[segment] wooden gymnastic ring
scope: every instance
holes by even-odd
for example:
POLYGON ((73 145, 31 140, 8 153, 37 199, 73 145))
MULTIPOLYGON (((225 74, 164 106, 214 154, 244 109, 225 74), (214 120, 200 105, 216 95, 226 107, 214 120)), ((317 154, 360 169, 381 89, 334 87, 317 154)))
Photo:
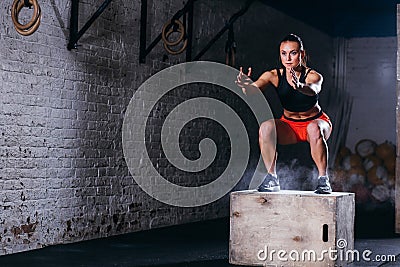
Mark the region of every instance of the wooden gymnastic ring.
POLYGON ((18 18, 19 13, 24 6, 24 1, 22 0, 14 0, 12 7, 12 18, 14 25, 18 28, 22 30, 26 30, 30 28, 35 24, 38 19, 40 15, 40 8, 38 4, 37 0, 29 0, 29 2, 34 8, 34 13, 31 19, 28 23, 23 25, 19 23, 18 18))
POLYGON ((31 28, 27 30, 21 30, 17 28, 15 28, 18 33, 24 36, 28 36, 34 33, 38 28, 40 26, 41 18, 39 17, 38 21, 31 28))
POLYGON ((31 35, 31 34, 36 31, 40 24, 41 18, 41 10, 37 0, 29 0, 29 2, 34 8, 34 13, 30 21, 26 24, 20 24, 18 18, 18 16, 21 10, 25 5, 23 0, 14 0, 11 11, 11 15, 15 28, 19 34, 27 36, 27 35, 31 35))
MULTIPOLYGON (((187 39, 185 39, 182 46, 179 50, 175 50, 177 51, 171 49, 170 46, 171 45, 168 45, 164 42, 163 44, 165 49, 166 49, 169 54, 176 55, 181 53, 186 49, 187 45, 187 39)), ((169 34, 173 33, 171 32, 173 31, 169 31, 166 36, 168 39, 169 34)))
POLYGON ((171 48, 164 43, 164 47, 168 52, 169 54, 176 55, 181 53, 186 49, 187 45, 187 39, 185 39, 185 40, 182 47, 178 50, 177 51, 171 50, 171 48))
POLYGON ((175 21, 170 21, 167 23, 165 23, 162 29, 162 33, 161 36, 164 43, 165 44, 169 46, 174 46, 180 43, 183 39, 185 35, 185 30, 183 25, 181 21, 179 20, 173 20, 175 21), (171 27, 167 33, 166 31, 167 27, 172 24, 176 24, 177 24, 179 28, 178 27, 178 32, 180 32, 180 35, 178 39, 172 42, 168 40, 168 36, 173 32, 173 25, 171 27))

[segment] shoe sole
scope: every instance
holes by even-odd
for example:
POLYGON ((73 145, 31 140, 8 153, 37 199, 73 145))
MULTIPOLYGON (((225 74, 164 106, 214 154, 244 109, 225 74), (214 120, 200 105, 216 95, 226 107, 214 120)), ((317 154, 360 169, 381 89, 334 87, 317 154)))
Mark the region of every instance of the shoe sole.
POLYGON ((262 189, 258 188, 259 193, 260 192, 279 192, 280 190, 280 186, 273 186, 275 187, 267 188, 260 188, 262 189))
POLYGON ((315 190, 314 193, 317 194, 330 194, 333 192, 331 191, 323 191, 315 190))

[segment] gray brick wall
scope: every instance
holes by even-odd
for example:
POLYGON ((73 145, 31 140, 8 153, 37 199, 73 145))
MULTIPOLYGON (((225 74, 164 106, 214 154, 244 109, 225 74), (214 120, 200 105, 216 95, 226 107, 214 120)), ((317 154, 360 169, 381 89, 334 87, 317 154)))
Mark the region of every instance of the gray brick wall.
POLYGON ((371 139, 380 144, 387 140, 395 144, 396 142, 396 69, 397 37, 373 38, 354 38, 347 41, 346 56, 347 60, 346 73, 346 89, 354 98, 353 111, 350 120, 350 126, 346 145, 354 151, 355 145, 362 139, 371 139), (368 106, 368 110, 364 109, 368 106))
MULTIPOLYGON (((139 41, 140 1, 114 1, 81 39, 77 50, 67 51, 70 4, 67 0, 40 1, 42 12, 42 23, 37 32, 27 37, 22 37, 14 30, 10 15, 10 4, 4 4, 0 10, 0 174, 0 234, 1 246, 0 255, 38 248, 54 244, 73 242, 158 227, 221 217, 228 215, 228 201, 227 196, 206 206, 187 208, 170 206, 153 199, 139 188, 127 169, 122 150, 121 131, 125 109, 136 90, 148 77, 169 66, 184 61, 184 55, 164 57, 165 53, 160 42, 146 59, 146 64, 139 64, 139 41)), ((238 21, 236 31, 239 55, 237 59, 238 65, 253 65, 257 74, 272 66, 270 62, 276 62, 278 40, 289 31, 302 35, 326 77, 329 85, 332 56, 330 38, 306 25, 263 5, 257 4, 249 10, 248 15, 238 21)), ((194 56, 241 6, 242 1, 208 1, 196 2, 195 15, 195 41, 193 51, 194 56)), ((183 6, 181 1, 149 1, 148 42, 157 36, 164 22, 183 6)), ((202 58, 223 63, 226 35, 202 58)), ((98 1, 81 1, 79 26, 82 26, 99 5, 98 1)), ((219 129, 203 122, 198 131, 217 136, 219 129)), ((198 139, 193 145, 189 138, 183 147, 195 155, 198 139)), ((219 94, 208 87, 199 86, 199 93, 212 95, 219 94)), ((181 95, 171 95, 169 102, 179 101, 181 95)), ((195 179, 206 183, 208 173, 195 179)), ((185 177, 175 177, 176 181, 187 181, 185 177)), ((154 127, 160 127, 159 121, 153 119, 154 127)), ((185 97, 190 98, 193 94, 187 93, 185 97)))

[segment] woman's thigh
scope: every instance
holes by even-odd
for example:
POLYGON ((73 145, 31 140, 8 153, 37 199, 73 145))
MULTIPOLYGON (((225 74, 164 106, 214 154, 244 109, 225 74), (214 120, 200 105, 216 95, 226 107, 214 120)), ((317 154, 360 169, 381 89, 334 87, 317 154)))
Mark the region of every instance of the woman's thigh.
POLYGON ((277 143, 283 145, 294 144, 298 142, 296 136, 295 132, 292 129, 287 123, 282 121, 278 119, 275 119, 275 123, 277 135, 277 143))

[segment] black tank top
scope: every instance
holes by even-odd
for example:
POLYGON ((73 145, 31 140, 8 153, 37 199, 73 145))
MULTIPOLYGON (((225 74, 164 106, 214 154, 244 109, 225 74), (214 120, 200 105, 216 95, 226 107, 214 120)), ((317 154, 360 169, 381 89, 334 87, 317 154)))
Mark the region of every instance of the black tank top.
MULTIPOLYGON (((283 68, 283 73, 281 74, 279 69, 277 69, 278 78, 279 78, 278 86, 276 90, 283 108, 289 111, 296 112, 303 112, 308 110, 315 106, 319 98, 318 94, 312 96, 306 95, 294 89, 288 82, 286 78, 286 70, 287 69, 283 68)), ((299 80, 300 82, 304 83, 307 76, 311 69, 306 72, 306 68, 302 68, 301 74, 299 80)))

